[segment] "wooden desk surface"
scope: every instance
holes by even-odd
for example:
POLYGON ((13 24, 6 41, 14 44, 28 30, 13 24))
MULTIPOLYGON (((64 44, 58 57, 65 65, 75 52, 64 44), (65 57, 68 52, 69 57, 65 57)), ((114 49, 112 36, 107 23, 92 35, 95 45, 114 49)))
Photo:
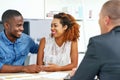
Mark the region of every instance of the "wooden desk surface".
POLYGON ((63 80, 63 74, 65 76, 71 72, 69 71, 61 71, 59 72, 43 72, 31 74, 25 73, 0 73, 0 80, 63 80), (61 79, 60 77, 57 78, 58 74, 60 76, 61 75, 62 75, 61 79))

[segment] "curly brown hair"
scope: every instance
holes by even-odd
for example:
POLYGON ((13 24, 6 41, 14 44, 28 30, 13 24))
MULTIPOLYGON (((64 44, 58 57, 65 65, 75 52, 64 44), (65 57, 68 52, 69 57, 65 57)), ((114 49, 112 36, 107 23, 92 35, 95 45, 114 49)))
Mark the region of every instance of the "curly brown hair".
POLYGON ((65 43, 67 41, 77 41, 78 40, 80 35, 78 34, 80 33, 79 28, 80 25, 77 23, 75 19, 72 15, 68 14, 62 12, 62 13, 55 14, 53 18, 61 19, 60 20, 60 22, 62 25, 63 26, 67 25, 68 26, 65 33, 64 38, 65 43))

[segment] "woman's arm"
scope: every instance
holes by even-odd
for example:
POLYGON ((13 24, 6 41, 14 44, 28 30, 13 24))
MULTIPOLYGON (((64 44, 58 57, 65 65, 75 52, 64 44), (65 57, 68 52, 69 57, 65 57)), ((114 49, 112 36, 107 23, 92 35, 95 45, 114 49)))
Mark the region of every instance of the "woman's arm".
POLYGON ((45 38, 42 38, 40 41, 38 52, 37 57, 37 65, 43 65, 44 52, 45 44, 45 38))
POLYGON ((72 70, 72 69, 77 67, 78 63, 78 42, 76 41, 72 41, 70 55, 71 59, 71 63, 65 66, 61 66, 61 70, 60 68, 61 71, 66 70, 72 70))

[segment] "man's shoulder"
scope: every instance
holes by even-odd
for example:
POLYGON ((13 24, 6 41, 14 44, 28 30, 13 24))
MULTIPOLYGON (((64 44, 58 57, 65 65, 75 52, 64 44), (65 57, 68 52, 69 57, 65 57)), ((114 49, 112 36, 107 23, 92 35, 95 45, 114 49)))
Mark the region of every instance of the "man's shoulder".
POLYGON ((17 40, 27 41, 31 41, 32 39, 30 36, 24 33, 22 33, 21 37, 17 40))
POLYGON ((0 42, 3 37, 4 39, 3 35, 5 34, 2 32, 0 32, 0 42))
POLYGON ((116 38, 113 33, 110 32, 110 33, 103 34, 95 36, 90 38, 90 42, 95 42, 97 45, 97 43, 104 44, 110 43, 117 40, 115 40, 116 38))
POLYGON ((105 33, 107 34, 103 34, 91 37, 91 39, 99 40, 103 39, 107 39, 112 36, 111 33, 105 33))
POLYGON ((32 38, 30 36, 24 33, 22 33, 21 38, 32 38))
POLYGON ((2 35, 2 32, 0 32, 0 39, 2 35))

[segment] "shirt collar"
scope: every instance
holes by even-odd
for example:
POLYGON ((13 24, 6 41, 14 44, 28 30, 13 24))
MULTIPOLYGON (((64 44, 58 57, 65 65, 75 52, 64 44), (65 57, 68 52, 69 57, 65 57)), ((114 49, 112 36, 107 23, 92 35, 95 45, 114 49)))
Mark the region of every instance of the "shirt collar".
POLYGON ((20 43, 21 42, 21 38, 18 38, 14 43, 10 41, 7 37, 4 30, 3 32, 2 30, 2 35, 3 39, 7 45, 15 44, 16 43, 20 43))
POLYGON ((118 31, 120 31, 120 25, 115 27, 114 26, 113 30, 118 31))

